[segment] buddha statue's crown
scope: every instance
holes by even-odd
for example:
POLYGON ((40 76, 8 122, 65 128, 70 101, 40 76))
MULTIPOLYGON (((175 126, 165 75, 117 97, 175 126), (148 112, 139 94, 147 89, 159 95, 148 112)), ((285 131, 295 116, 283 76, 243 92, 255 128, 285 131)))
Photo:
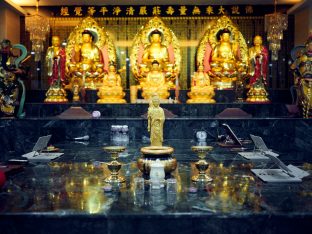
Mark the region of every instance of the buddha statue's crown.
POLYGON ((158 64, 159 66, 159 62, 157 60, 153 60, 152 62, 152 66, 154 64, 158 64))
POLYGON ((87 34, 91 36, 93 38, 94 38, 93 33, 92 35, 91 31, 87 30, 84 30, 82 33, 82 35, 87 34))
POLYGON ((229 29, 225 28, 220 30, 219 30, 216 36, 219 41, 222 34, 223 35, 225 33, 227 33, 231 35, 231 31, 229 29))
POLYGON ((151 37, 154 33, 155 34, 162 35, 162 32, 157 29, 153 30, 150 34, 151 37))

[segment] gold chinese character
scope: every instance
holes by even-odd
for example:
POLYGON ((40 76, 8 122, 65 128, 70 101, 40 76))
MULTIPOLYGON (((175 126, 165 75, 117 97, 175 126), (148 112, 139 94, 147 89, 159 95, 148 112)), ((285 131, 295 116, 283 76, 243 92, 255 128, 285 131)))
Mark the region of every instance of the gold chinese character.
POLYGON ((192 15, 200 15, 201 13, 201 12, 199 8, 200 7, 194 6, 192 13, 192 15))
POLYGON ((206 9, 206 13, 209 15, 214 14, 213 7, 212 6, 208 6, 206 9))
POLYGON ((89 16, 93 16, 95 12, 96 12, 95 7, 88 7, 88 14, 89 16))
POLYGON ((180 10, 180 15, 186 15, 187 7, 185 6, 180 6, 179 12, 180 10))
POLYGON ((153 10, 152 14, 155 15, 160 15, 161 13, 161 11, 160 6, 155 6, 154 8, 153 6, 153 10))
POLYGON ((225 14, 225 10, 223 6, 220 6, 219 9, 218 14, 225 14))
POLYGON ((101 15, 105 15, 108 11, 107 7, 101 7, 100 12, 103 14, 101 15))
POLYGON ((173 15, 175 11, 173 7, 171 6, 170 5, 167 9, 166 13, 169 15, 173 15))
POLYGON ((114 15, 118 16, 120 13, 122 11, 120 7, 114 7, 113 10, 113 15, 114 15))
POLYGON ((232 14, 236 14, 239 15, 240 14, 239 10, 239 6, 232 6, 231 10, 232 8, 232 14))
POLYGON ((61 10, 60 15, 63 16, 69 16, 69 11, 68 7, 61 7, 61 10))
POLYGON ((82 7, 76 7, 74 8, 75 16, 82 16, 82 7))
POLYGON ((134 15, 134 13, 135 9, 131 6, 127 8, 126 11, 126 15, 134 15))
POLYGON ((146 6, 141 6, 139 11, 139 15, 147 15, 147 10, 146 6))
POLYGON ((246 6, 245 9, 246 14, 253 14, 253 6, 249 5, 250 6, 246 6))

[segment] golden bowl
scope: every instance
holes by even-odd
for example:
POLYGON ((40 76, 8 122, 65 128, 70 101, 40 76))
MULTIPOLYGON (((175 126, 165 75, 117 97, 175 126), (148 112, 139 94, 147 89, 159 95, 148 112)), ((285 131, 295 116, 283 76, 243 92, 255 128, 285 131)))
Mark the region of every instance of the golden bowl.
POLYGON ((118 153, 122 152, 127 148, 123 146, 106 146, 108 147, 103 147, 104 151, 108 152, 109 153, 118 153))
POLYGON ((157 159, 159 159, 161 164, 162 163, 164 167, 165 173, 168 176, 176 169, 177 165, 177 160, 172 155, 173 151, 175 150, 171 147, 165 146, 149 146, 141 148, 141 151, 142 155, 137 161, 137 165, 140 171, 146 176, 148 176, 150 172, 152 162, 153 163, 157 159))

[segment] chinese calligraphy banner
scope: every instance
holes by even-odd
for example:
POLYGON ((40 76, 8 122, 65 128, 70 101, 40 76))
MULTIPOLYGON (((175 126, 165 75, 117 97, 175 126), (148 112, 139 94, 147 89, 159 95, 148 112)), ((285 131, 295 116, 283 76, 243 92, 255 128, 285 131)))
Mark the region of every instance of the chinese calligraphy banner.
MULTIPOLYGON (((128 6, 122 5, 120 6, 67 6, 47 7, 55 17, 84 17, 88 16, 99 17, 149 17, 153 16, 170 17, 184 17, 197 16, 201 17, 208 16, 219 16, 225 14, 231 16, 262 16, 265 14, 273 13, 274 9, 272 5, 259 5, 255 6, 249 5, 201 5, 197 6, 185 5, 172 5, 150 6, 152 5, 144 6, 128 6)), ((279 5, 278 7, 284 11, 291 6, 289 5, 279 5)))

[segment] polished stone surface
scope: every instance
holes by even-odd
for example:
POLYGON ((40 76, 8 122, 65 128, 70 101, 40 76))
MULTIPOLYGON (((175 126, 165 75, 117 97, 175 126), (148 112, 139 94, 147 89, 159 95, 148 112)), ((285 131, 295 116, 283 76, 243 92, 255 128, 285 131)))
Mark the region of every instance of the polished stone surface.
MULTIPOLYGON (((109 140, 110 136, 111 125, 129 125, 129 136, 130 140, 138 140, 148 136, 147 127, 147 120, 142 118, 106 118, 82 120, 73 119, 71 120, 62 120, 55 118, 31 118, 27 119, 0 119, 0 160, 7 159, 23 154, 32 148, 39 136, 53 134, 51 141, 53 144, 78 137, 89 135, 91 142, 100 144, 109 140)), ((287 152, 291 150, 296 150, 307 153, 312 152, 312 146, 311 142, 312 134, 312 119, 261 118, 240 119, 191 118, 174 118, 165 120, 164 135, 165 139, 194 139, 196 131, 201 130, 205 130, 208 134, 209 139, 214 140, 218 137, 216 136, 225 133, 220 124, 225 123, 230 125, 239 137, 244 138, 249 138, 249 134, 259 135, 265 140, 270 147, 282 152, 287 152)))
MULTIPOLYGON (((161 104, 162 107, 170 111, 178 117, 207 117, 211 118, 228 108, 239 108, 249 114, 256 118, 281 117, 291 117, 291 114, 288 112, 287 105, 281 103, 263 104, 237 103, 217 103, 215 104, 161 104)), ((96 110, 101 112, 101 116, 104 118, 115 117, 127 118, 140 117, 146 113, 148 108, 148 104, 95 104, 91 103, 87 104, 55 104, 33 103, 25 103, 25 110, 27 118, 37 117, 38 118, 54 117, 60 114, 72 106, 80 106, 87 111, 91 113, 96 110)))
MULTIPOLYGON (((136 160, 139 155, 139 148, 147 144, 141 141, 130 141, 127 152, 121 155, 119 161, 123 163, 121 172, 126 178, 126 183, 119 187, 113 187, 113 191, 109 193, 103 193, 104 179, 109 173, 105 163, 110 161, 110 157, 102 150, 103 146, 114 144, 108 141, 98 142, 91 141, 87 144, 72 142, 62 142, 55 144, 64 154, 61 158, 47 164, 28 165, 23 172, 10 177, 4 188, 0 192, 0 219, 1 233, 139 233, 195 233, 307 233, 311 230, 312 206, 312 181, 310 175, 301 183, 271 184, 264 183, 258 179, 250 172, 250 168, 274 167, 274 165, 248 161, 243 159, 234 152, 219 147, 213 142, 207 143, 214 146, 214 150, 207 156, 210 166, 208 174, 214 179, 212 183, 204 185, 191 182, 190 177, 196 173, 194 162, 198 160, 196 156, 191 150, 191 146, 197 143, 192 140, 166 140, 165 145, 173 146, 176 150, 174 155, 178 160, 178 169, 171 175, 177 179, 178 190, 176 194, 168 194, 164 189, 157 193, 151 193, 147 182, 144 193, 136 193, 132 186, 133 178, 141 175, 136 166, 136 160), (187 191, 190 186, 195 187, 199 190, 192 194, 187 191)), ((305 155, 301 158, 292 157, 296 152, 289 152, 281 155, 280 159, 287 163, 292 163, 301 167, 303 163, 309 161, 309 155, 305 155)), ((253 148, 252 144, 246 147, 253 148)))

